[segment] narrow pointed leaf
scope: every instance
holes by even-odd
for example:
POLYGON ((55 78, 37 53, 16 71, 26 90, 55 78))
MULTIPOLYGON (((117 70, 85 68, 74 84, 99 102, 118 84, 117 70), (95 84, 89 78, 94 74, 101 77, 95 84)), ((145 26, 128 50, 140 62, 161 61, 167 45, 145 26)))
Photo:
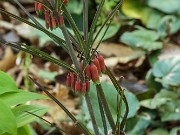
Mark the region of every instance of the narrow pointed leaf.
POLYGON ((51 62, 67 69, 71 71, 76 72, 76 70, 64 62, 53 57, 44 52, 29 46, 21 43, 7 43, 5 44, 10 46, 26 52, 41 58, 43 59, 51 62))

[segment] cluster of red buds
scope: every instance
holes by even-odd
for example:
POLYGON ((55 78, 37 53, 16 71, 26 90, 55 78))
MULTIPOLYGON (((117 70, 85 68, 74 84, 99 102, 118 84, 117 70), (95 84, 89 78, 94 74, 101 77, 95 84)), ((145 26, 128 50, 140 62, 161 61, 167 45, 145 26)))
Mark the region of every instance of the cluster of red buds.
POLYGON ((101 76, 101 73, 105 72, 106 68, 103 56, 98 54, 96 57, 94 57, 92 61, 88 64, 87 64, 85 68, 83 70, 83 62, 80 62, 81 73, 83 77, 80 77, 80 75, 76 75, 75 73, 71 72, 67 75, 67 80, 66 82, 67 86, 71 87, 72 89, 73 90, 77 92, 86 93, 90 88, 90 81, 91 79, 94 83, 95 84, 99 84, 100 82, 99 76, 101 76))
MULTIPOLYGON (((43 5, 41 3, 44 3, 44 0, 39 0, 39 2, 42 2, 40 3, 36 2, 34 3, 35 5, 35 10, 38 15, 40 15, 44 14, 45 18, 45 24, 47 29, 51 28, 50 29, 52 30, 55 29, 60 26, 64 24, 64 20, 61 12, 59 16, 59 14, 55 14, 58 12, 53 12, 53 10, 51 11, 43 5)), ((67 4, 68 2, 68 0, 64 0, 63 3, 63 4, 67 4)), ((61 11, 60 9, 59 11, 61 11)))

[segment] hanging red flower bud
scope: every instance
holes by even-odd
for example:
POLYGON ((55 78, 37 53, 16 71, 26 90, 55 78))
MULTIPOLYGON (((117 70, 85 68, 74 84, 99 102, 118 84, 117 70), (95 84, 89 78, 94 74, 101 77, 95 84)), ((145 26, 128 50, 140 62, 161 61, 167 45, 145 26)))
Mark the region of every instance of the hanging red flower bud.
POLYGON ((75 89, 76 91, 80 91, 81 87, 81 82, 77 81, 75 83, 75 89))
POLYGON ((96 66, 97 65, 91 64, 91 68, 89 69, 91 69, 91 73, 92 81, 97 84, 101 83, 99 81, 99 77, 98 70, 96 66))
POLYGON ((51 21, 52 21, 51 24, 52 22, 52 27, 54 30, 57 26, 56 19, 54 16, 51 21))
POLYGON ((60 15, 59 20, 60 25, 63 25, 64 24, 64 20, 62 15, 60 15))
POLYGON ((74 91, 75 89, 75 80, 71 80, 71 87, 74 91))
MULTIPOLYGON (((43 5, 39 3, 38 6, 39 15, 40 14, 42 14, 44 10, 44 5, 43 5)), ((40 0, 40 2, 43 2, 43 0, 40 0)))
POLYGON ((50 22, 50 16, 48 11, 45 11, 45 22, 46 20, 49 24, 50 22))
POLYGON ((99 75, 101 72, 101 70, 98 59, 96 57, 95 59, 94 57, 93 62, 97 68, 99 75))
POLYGON ((39 3, 38 2, 34 2, 35 10, 37 13, 38 11, 38 5, 39 3))
POLYGON ((71 78, 69 74, 67 76, 66 84, 67 86, 71 86, 71 78))
POLYGON ((87 90, 90 90, 90 81, 86 81, 86 86, 87 90))
POLYGON ((85 72, 86 76, 89 78, 91 78, 91 74, 90 67, 89 63, 86 67, 85 72))
POLYGON ((75 74, 72 72, 70 72, 70 74, 71 80, 75 80, 75 74))
POLYGON ((64 0, 64 4, 67 4, 68 2, 68 0, 64 0))
POLYGON ((101 71, 105 71, 106 69, 106 68, 103 56, 102 55, 98 55, 97 59, 98 59, 101 70, 101 71))
POLYGON ((83 82, 82 84, 81 91, 83 94, 86 93, 87 88, 86 87, 86 82, 83 82))

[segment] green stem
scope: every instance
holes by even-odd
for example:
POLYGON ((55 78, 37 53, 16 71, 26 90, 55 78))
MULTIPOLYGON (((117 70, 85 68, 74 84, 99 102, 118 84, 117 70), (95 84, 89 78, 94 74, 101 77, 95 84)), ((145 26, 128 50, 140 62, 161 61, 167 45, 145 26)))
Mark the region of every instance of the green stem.
POLYGON ((64 24, 61 26, 61 29, 64 36, 67 46, 68 46, 69 54, 71 58, 73 63, 78 71, 80 71, 80 67, 79 63, 75 54, 75 52, 73 48, 72 43, 69 36, 67 29, 64 24))
POLYGON ((95 135, 99 135, 99 131, 96 121, 93 108, 91 103, 90 98, 88 94, 88 91, 85 95, 85 99, 87 104, 88 110, 92 121, 92 125, 95 133, 95 135))
POLYGON ((101 84, 97 84, 96 87, 97 91, 99 92, 99 96, 102 102, 106 115, 110 125, 114 133, 115 129, 115 124, 111 113, 107 102, 102 88, 101 84))
POLYGON ((122 98, 123 96, 123 100, 125 104, 126 110, 124 116, 120 125, 120 130, 123 131, 124 130, 125 122, 126 122, 129 111, 128 101, 127 101, 126 97, 123 93, 123 91, 116 79, 108 68, 106 66, 106 73, 109 77, 111 80, 117 91, 121 96, 122 98))
POLYGON ((97 91, 98 100, 100 111, 103 124, 104 130, 104 135, 107 135, 108 133, 107 127, 106 120, 104 112, 103 105, 101 99, 99 95, 99 92, 97 91))

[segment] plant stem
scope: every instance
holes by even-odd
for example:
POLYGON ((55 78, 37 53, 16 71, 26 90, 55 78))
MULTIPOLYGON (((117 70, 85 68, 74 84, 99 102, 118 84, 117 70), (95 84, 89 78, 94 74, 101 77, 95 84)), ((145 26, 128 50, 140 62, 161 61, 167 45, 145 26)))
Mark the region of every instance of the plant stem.
POLYGON ((52 95, 47 91, 45 87, 42 86, 37 82, 29 76, 30 79, 43 91, 57 104, 61 107, 64 111, 71 119, 77 126, 78 127, 80 128, 82 132, 86 135, 91 135, 91 134, 87 128, 73 116, 74 115, 70 113, 65 106, 52 95))
POLYGON ((101 99, 99 95, 99 92, 97 91, 98 100, 100 111, 103 124, 104 130, 104 135, 107 135, 108 134, 107 127, 106 120, 104 112, 103 105, 101 99))
POLYGON ((79 63, 75 54, 75 52, 72 45, 69 35, 67 29, 64 24, 61 26, 61 29, 64 36, 67 46, 68 46, 69 54, 71 58, 73 63, 78 71, 80 71, 80 67, 79 63))
POLYGON ((93 108, 91 103, 90 98, 88 94, 88 91, 85 95, 85 99, 87 104, 88 110, 92 121, 92 125, 95 133, 95 135, 99 135, 99 131, 96 121, 93 108))
POLYGON ((123 93, 123 91, 119 84, 118 83, 116 79, 108 68, 106 66, 106 73, 109 77, 111 80, 117 91, 121 96, 125 104, 126 110, 124 116, 120 125, 120 130, 123 131, 124 129, 125 124, 129 111, 128 101, 127 101, 126 97, 123 93))
POLYGON ((96 88, 99 93, 99 96, 102 102, 106 115, 110 125, 114 133, 115 129, 115 124, 111 113, 107 102, 102 88, 101 84, 97 84, 99 85, 96 85, 96 88))

